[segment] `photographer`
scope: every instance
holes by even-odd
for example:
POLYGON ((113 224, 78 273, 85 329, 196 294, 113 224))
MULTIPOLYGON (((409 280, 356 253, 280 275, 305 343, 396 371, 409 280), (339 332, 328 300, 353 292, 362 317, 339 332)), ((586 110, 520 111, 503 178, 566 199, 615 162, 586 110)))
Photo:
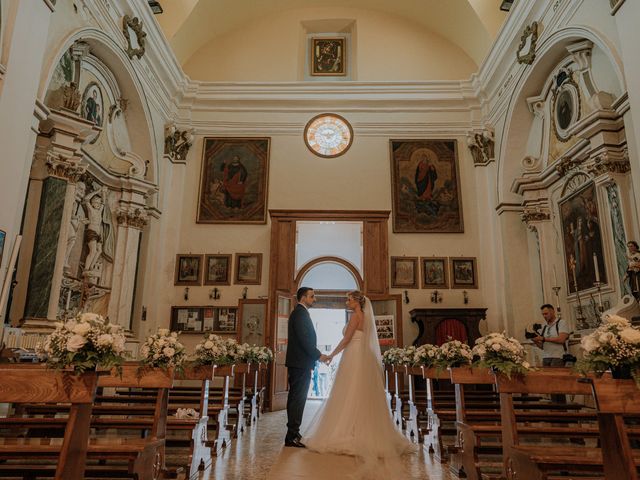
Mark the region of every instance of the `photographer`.
POLYGON ((561 319, 556 318, 555 308, 549 304, 544 304, 541 308, 542 315, 546 322, 539 334, 533 337, 532 340, 538 348, 542 349, 543 366, 547 367, 549 366, 564 367, 566 358, 565 355, 567 351, 566 343, 571 332, 566 326, 566 322, 561 319))

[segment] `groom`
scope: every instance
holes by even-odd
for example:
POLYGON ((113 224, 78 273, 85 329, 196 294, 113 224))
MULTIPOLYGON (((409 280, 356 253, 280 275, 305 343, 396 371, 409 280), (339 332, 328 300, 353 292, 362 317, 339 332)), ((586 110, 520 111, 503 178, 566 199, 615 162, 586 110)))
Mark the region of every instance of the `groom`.
POLYGON ((306 287, 301 287, 297 292, 297 305, 290 315, 288 323, 288 341, 285 365, 288 369, 289 390, 287 404, 288 429, 285 439, 285 446, 290 447, 305 448, 299 431, 309 388, 312 371, 317 360, 324 362, 330 360, 327 356, 322 354, 316 347, 317 337, 308 310, 315 302, 315 295, 313 289, 306 287))

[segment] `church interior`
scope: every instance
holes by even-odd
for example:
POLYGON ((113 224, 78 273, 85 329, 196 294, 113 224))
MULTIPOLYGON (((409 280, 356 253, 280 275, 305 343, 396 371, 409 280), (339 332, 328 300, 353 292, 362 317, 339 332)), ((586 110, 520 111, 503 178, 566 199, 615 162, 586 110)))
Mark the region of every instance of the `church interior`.
MULTIPOLYGON (((360 291, 370 299, 381 353, 388 414, 415 449, 403 457, 402 479, 536 480, 640 478, 640 222, 640 40, 637 0, 0 0, 0 359, 0 479, 84 478, 277 480, 356 479, 359 458, 284 447, 289 389, 287 368, 288 322, 301 286, 315 289, 315 305, 309 310, 323 355, 333 351, 350 316, 344 305, 349 292, 360 291)), ((314 366, 302 430, 329 394, 338 363, 314 366)))

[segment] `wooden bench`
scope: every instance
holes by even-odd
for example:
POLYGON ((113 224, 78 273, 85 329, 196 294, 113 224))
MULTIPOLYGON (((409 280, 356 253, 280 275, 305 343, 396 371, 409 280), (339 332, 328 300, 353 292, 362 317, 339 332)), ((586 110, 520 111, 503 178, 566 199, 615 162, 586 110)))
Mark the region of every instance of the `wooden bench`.
POLYGON ((13 365, 5 364, 0 366, 0 402, 19 404, 35 402, 50 403, 66 403, 70 405, 68 415, 65 419, 64 435, 60 441, 36 442, 31 439, 15 439, 15 441, 5 438, 0 443, 0 459, 7 461, 17 460, 22 464, 28 460, 43 459, 54 462, 51 468, 55 480, 83 480, 85 476, 85 467, 90 429, 91 410, 97 387, 98 375, 94 372, 76 376, 71 372, 58 372, 47 370, 43 365, 13 365))

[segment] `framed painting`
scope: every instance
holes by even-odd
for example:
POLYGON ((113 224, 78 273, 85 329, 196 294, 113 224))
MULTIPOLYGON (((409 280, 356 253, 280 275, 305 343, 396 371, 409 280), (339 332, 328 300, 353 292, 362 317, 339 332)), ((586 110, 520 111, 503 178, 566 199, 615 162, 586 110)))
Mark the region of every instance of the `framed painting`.
POLYGON ((310 76, 342 76, 346 75, 345 54, 345 37, 311 37, 311 53, 310 57, 311 61, 310 76))
POLYGON ((420 257, 421 268, 422 288, 440 288, 445 289, 449 288, 447 261, 447 257, 420 257))
POLYGON ((178 254, 176 258, 175 280, 174 285, 187 285, 194 286, 201 285, 202 271, 202 255, 178 254))
POLYGON ((203 156, 201 170, 199 198, 196 223, 235 223, 262 224, 266 222, 268 175, 270 138, 207 138, 203 141, 203 156))
POLYGON ((230 271, 232 255, 224 254, 209 255, 205 255, 204 285, 230 285, 230 271))
POLYGON ((85 89, 82 96, 82 109, 81 113, 83 118, 94 123, 98 126, 102 126, 103 123, 104 111, 103 95, 101 90, 97 83, 91 82, 85 89))
POLYGON ((236 256, 235 275, 234 284, 255 285, 259 285, 261 281, 262 257, 262 253, 237 253, 236 256))
POLYGON ((248 343, 252 345, 266 346, 266 329, 268 310, 267 312, 268 303, 268 299, 243 299, 239 301, 239 315, 240 319, 239 324, 239 335, 240 343, 248 343))
POLYGON ((390 140, 393 218, 393 232, 398 233, 464 233, 458 165, 457 144, 455 140, 390 140))
POLYGON ((562 231, 568 287, 567 292, 573 293, 580 291, 592 288, 597 280, 604 284, 608 283, 605 265, 595 184, 590 182, 583 187, 572 193, 560 202, 559 207, 562 225, 562 231))
POLYGON ((450 257, 451 281, 451 288, 456 289, 474 289, 478 288, 477 275, 477 265, 475 257, 450 257))
POLYGON ((391 288, 418 288, 418 257, 391 257, 391 288))

